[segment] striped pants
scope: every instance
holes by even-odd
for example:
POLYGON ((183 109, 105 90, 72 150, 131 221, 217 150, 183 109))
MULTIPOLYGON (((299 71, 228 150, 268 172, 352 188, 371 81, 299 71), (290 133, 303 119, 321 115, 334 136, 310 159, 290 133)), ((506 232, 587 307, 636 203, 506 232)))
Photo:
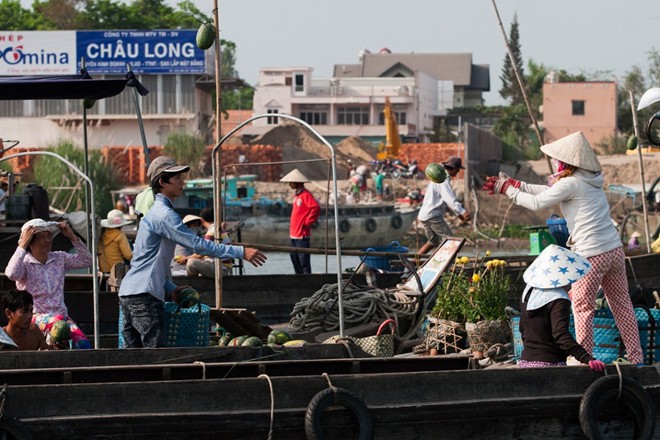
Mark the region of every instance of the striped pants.
POLYGON ((625 256, 622 246, 613 250, 588 258, 592 266, 592 270, 584 277, 572 285, 571 294, 575 319, 576 340, 588 353, 592 354, 594 346, 593 327, 593 320, 595 312, 595 298, 600 285, 602 286, 606 300, 611 310, 625 346, 628 359, 633 365, 644 362, 639 336, 639 331, 628 289, 628 284, 625 266, 625 256))

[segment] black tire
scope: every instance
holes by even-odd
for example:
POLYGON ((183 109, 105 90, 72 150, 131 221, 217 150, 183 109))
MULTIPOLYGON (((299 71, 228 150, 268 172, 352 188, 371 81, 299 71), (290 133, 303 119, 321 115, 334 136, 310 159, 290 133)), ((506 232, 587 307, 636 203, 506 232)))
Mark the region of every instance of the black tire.
POLYGON ((359 430, 357 440, 368 440, 373 438, 373 422, 368 409, 362 400, 346 389, 342 388, 326 388, 314 396, 308 405, 305 416, 305 432, 308 440, 323 440, 325 437, 323 433, 323 413, 329 406, 340 405, 351 411, 356 418, 359 430))
POLYGON ((402 227, 403 221, 401 216, 399 215, 397 215, 391 218, 391 226, 395 229, 399 229, 402 227))
POLYGON ((349 220, 345 219, 342 219, 339 224, 339 228, 340 232, 346 233, 350 231, 351 227, 349 220))
MULTIPOLYGON (((580 402, 579 413, 579 419, 581 428, 586 437, 591 440, 598 440, 602 439, 596 418, 603 408, 605 402, 617 400, 619 393, 619 376, 605 376, 593 382, 586 390, 580 402)), ((656 417, 653 401, 643 387, 637 382, 629 378, 623 378, 623 384, 621 392, 620 402, 631 411, 634 418, 634 439, 639 440, 653 439, 656 417)))
POLYGON ((30 430, 19 420, 11 416, 3 415, 0 419, 0 437, 5 438, 9 440, 32 440, 32 436, 30 430))
POLYGON ((366 220, 365 225, 367 231, 370 232, 375 232, 377 229, 377 223, 375 219, 371 218, 370 218, 366 220))
POLYGON ((282 203, 276 202, 272 204, 271 204, 269 208, 270 213, 277 216, 281 215, 283 210, 283 206, 282 203))

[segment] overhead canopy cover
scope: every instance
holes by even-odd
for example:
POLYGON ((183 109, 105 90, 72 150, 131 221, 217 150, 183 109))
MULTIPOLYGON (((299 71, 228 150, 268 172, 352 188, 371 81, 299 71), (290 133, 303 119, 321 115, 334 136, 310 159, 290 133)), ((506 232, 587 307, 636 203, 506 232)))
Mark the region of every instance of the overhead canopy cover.
POLYGON ((94 79, 83 69, 79 75, 47 76, 12 77, 0 77, 0 100, 62 99, 100 99, 114 96, 122 92, 126 86, 135 87, 140 95, 145 96, 150 92, 140 83, 132 72, 127 72, 124 79, 94 79))

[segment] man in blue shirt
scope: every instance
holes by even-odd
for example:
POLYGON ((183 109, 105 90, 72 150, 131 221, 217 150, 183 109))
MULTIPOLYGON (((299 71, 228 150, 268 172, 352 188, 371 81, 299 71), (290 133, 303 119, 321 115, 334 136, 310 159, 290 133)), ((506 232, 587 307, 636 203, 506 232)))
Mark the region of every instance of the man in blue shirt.
POLYGON ((239 258, 247 260, 255 266, 262 266, 267 258, 259 249, 219 244, 199 237, 186 226, 173 208, 173 201, 182 194, 185 180, 183 174, 189 170, 188 166, 179 166, 173 158, 161 156, 153 160, 147 172, 155 198, 154 204, 142 220, 136 237, 131 268, 123 279, 119 292, 119 299, 125 319, 122 334, 127 348, 154 347, 164 346, 163 327, 163 309, 166 294, 170 295, 175 294, 189 286, 177 286, 168 279, 170 264, 177 244, 190 248, 193 252, 218 258, 239 258))

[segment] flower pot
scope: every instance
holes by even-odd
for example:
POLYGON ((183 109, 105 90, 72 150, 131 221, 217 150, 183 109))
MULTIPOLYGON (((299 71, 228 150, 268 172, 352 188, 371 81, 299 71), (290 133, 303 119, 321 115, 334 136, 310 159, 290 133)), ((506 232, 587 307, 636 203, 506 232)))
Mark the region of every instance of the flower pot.
POLYGON ((480 321, 476 323, 466 323, 467 339, 469 347, 473 351, 486 352, 489 348, 495 344, 506 344, 510 338, 511 330, 509 325, 506 321, 492 320, 486 321, 480 321))

